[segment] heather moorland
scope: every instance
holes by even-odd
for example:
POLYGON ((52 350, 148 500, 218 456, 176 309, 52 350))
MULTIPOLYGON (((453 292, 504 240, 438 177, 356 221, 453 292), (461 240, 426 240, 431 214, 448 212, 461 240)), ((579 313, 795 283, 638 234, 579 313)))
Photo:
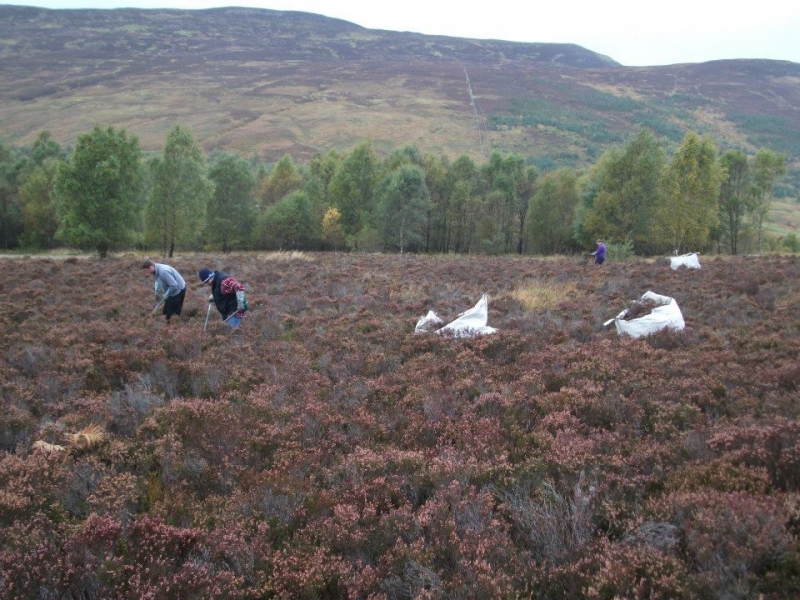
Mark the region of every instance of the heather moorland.
POLYGON ((183 316, 169 325, 153 314, 153 285, 137 254, 120 254, 107 259, 22 256, 0 259, 5 287, 0 314, 0 593, 5 598, 371 598, 787 598, 800 596, 800 405, 800 256, 701 257, 701 270, 672 269, 664 259, 592 265, 587 257, 549 258, 291 253, 181 255, 170 260, 189 282, 183 316), (644 338, 619 337, 605 322, 648 290, 675 298, 687 323, 684 331, 665 330, 644 338), (203 266, 229 271, 246 285, 251 308, 241 329, 230 333, 213 312, 204 332, 208 295, 195 274, 203 266), (446 321, 473 306, 484 293, 489 295, 489 323, 498 333, 466 338, 414 332, 416 321, 432 309, 446 321))

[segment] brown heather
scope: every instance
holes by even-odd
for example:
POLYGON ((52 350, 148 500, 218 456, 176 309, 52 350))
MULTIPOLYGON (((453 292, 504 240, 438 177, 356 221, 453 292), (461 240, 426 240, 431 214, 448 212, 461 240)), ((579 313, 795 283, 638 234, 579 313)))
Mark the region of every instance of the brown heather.
POLYGON ((596 266, 575 259, 294 253, 180 256, 171 261, 189 282, 184 314, 169 326, 151 314, 152 284, 138 267, 141 258, 0 258, 5 289, 0 304, 0 598, 212 598, 361 599, 594 598, 787 598, 800 596, 800 362, 800 257, 701 257, 702 269, 673 271, 660 260, 596 266), (676 298, 688 326, 681 332, 664 331, 642 339, 621 338, 602 324, 649 290, 676 298), (246 284, 251 308, 240 331, 229 333, 215 312, 204 333, 207 291, 196 279, 202 265, 225 270, 246 284), (489 294, 489 324, 499 330, 496 335, 467 339, 413 333, 416 320, 432 309, 446 321, 474 305, 483 293, 489 294))

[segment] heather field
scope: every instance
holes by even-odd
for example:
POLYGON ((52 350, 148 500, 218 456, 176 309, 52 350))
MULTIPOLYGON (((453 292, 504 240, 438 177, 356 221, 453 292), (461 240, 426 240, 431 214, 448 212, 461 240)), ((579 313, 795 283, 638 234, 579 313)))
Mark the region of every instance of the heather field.
POLYGON ((284 599, 739 598, 781 599, 800 596, 800 335, 800 257, 701 257, 702 270, 671 270, 666 259, 592 266, 586 258, 545 258, 283 253, 234 255, 182 255, 169 261, 189 282, 183 316, 168 326, 153 315, 152 278, 139 268, 142 256, 1 258, 4 288, 0 317, 0 597, 11 599, 284 599), (648 290, 676 298, 687 324, 683 332, 663 331, 642 339, 621 338, 606 322, 648 290), (251 308, 241 329, 230 334, 214 312, 204 332, 207 293, 195 275, 203 265, 227 271, 246 284, 251 308), (417 320, 432 309, 446 321, 474 306, 486 292, 493 335, 461 339, 413 331, 417 320))

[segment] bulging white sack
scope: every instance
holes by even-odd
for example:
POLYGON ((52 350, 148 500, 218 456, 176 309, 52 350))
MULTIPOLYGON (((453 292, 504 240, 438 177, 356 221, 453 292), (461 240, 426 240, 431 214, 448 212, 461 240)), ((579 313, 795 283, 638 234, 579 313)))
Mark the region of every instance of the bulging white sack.
POLYGON ((698 256, 698 253, 691 253, 683 255, 670 257, 671 269, 676 270, 682 266, 695 269, 700 269, 701 267, 698 256))
POLYGON ((613 319, 604 323, 607 325, 614 321, 619 336, 625 334, 635 338, 643 337, 665 328, 671 328, 675 330, 684 330, 685 322, 680 309, 674 298, 657 294, 648 290, 639 300, 650 300, 660 303, 650 313, 641 317, 629 320, 624 319, 628 309, 621 312, 613 319))

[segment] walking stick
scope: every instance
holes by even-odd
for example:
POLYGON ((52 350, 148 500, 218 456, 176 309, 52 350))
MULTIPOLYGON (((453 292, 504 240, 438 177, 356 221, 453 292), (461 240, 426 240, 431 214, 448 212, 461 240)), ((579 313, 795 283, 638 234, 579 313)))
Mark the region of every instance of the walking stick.
POLYGON ((203 331, 206 331, 206 329, 209 319, 212 306, 212 304, 209 300, 207 314, 205 320, 203 331))
POLYGON ((166 299, 162 297, 156 305, 153 310, 152 312, 153 316, 164 301, 166 299))

